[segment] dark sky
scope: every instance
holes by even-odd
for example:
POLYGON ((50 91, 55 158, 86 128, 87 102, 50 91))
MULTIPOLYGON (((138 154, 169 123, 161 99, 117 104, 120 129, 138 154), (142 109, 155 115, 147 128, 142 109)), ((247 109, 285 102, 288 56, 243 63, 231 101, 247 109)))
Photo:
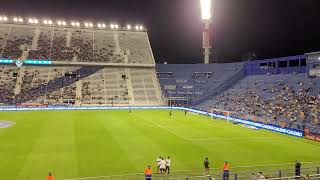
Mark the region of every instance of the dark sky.
MULTIPOLYGON (((302 54, 306 52, 316 51, 320 50, 320 0, 213 0, 214 7, 213 10, 213 48, 214 57, 211 61, 222 62, 239 61, 244 53, 253 52, 260 58, 266 58, 302 54)), ((64 17, 68 19, 89 20, 117 21, 123 24, 130 23, 140 23, 144 24, 148 27, 151 44, 157 62, 167 61, 169 63, 198 63, 202 62, 202 51, 201 47, 202 39, 202 26, 200 15, 199 0, 105 0, 101 1, 95 0, 88 1, 82 0, 0 0, 0 14, 43 17, 64 17)))

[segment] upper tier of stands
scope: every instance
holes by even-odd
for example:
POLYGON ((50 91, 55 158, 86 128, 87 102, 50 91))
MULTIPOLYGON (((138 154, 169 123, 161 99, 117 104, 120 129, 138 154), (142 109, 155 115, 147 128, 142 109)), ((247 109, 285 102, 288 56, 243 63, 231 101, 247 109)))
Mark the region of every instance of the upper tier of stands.
POLYGON ((92 62, 113 63, 117 63, 121 64, 125 63, 134 64, 155 64, 149 42, 147 32, 122 31, 98 29, 62 28, 64 27, 52 27, 37 25, 0 24, 0 58, 21 59, 50 59, 51 61, 72 62, 92 62))

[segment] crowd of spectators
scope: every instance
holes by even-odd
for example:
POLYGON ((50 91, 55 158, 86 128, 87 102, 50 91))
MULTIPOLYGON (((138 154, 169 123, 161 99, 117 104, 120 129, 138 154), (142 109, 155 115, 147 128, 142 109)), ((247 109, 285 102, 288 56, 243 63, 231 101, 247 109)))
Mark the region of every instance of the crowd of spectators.
POLYGON ((29 50, 28 55, 28 59, 49 59, 50 54, 51 42, 50 34, 51 30, 50 32, 49 30, 47 34, 43 32, 40 33, 38 41, 38 46, 36 50, 29 50))
POLYGON ((8 68, 5 66, 0 66, 0 103, 12 103, 12 102, 14 95, 14 90, 16 83, 17 74, 18 74, 17 68, 8 68))
POLYGON ((50 59, 52 60, 61 61, 72 61, 74 57, 74 50, 73 48, 69 46, 68 48, 67 43, 67 34, 68 33, 64 32, 55 31, 54 36, 52 43, 50 59))
POLYGON ((28 35, 23 35, 19 36, 15 36, 11 38, 6 41, 6 45, 3 51, 2 56, 4 58, 16 59, 21 58, 23 51, 27 50, 27 49, 32 43, 32 36, 28 35))
POLYGON ((144 36, 131 38, 132 35, 127 35, 119 39, 120 43, 119 52, 116 52, 116 44, 113 35, 99 32, 87 32, 83 30, 75 30, 71 32, 66 30, 56 28, 54 29, 41 29, 36 45, 32 44, 34 39, 34 32, 23 34, 14 34, 14 36, 10 37, 6 40, 5 47, 0 49, 2 51, 2 57, 15 59, 22 58, 23 51, 28 51, 28 59, 49 59, 53 61, 67 61, 90 62, 124 63, 127 55, 129 63, 146 63, 151 60, 151 56, 147 41, 144 36))
POLYGON ((265 82, 256 83, 256 82, 241 84, 243 85, 238 85, 233 88, 226 91, 222 94, 210 100, 209 103, 208 109, 220 109, 230 111, 231 115, 248 119, 269 123, 277 124, 283 126, 299 129, 303 129, 309 125, 313 127, 319 127, 316 131, 320 130, 320 86, 315 81, 303 82, 300 81, 296 82, 290 82, 282 81, 269 84, 266 85, 265 82))

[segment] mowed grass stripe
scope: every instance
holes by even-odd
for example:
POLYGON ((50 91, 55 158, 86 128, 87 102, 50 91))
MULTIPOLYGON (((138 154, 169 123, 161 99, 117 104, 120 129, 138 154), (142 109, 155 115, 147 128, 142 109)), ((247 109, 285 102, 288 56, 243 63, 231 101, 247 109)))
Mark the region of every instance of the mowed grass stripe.
POLYGON ((79 160, 79 174, 75 177, 80 177, 98 175, 109 175, 115 173, 119 173, 133 168, 124 153, 121 149, 121 145, 105 127, 101 121, 104 120, 110 122, 110 124, 115 123, 110 120, 110 114, 102 111, 96 112, 86 113, 85 111, 81 111, 76 124, 77 128, 76 134, 77 150, 77 156, 79 160), (121 168, 116 165, 121 163, 121 168))
MULTIPOLYGON (((133 115, 131 116, 128 115, 128 112, 124 111, 122 112, 118 112, 111 116, 108 120, 101 120, 104 126, 118 143, 121 150, 127 158, 127 163, 133 164, 131 165, 134 167, 123 172, 128 173, 143 172, 144 167, 148 165, 153 165, 156 158, 146 158, 149 157, 157 157, 156 151, 163 148, 158 144, 147 134, 142 133, 138 130, 140 125, 136 123, 142 120, 133 115), (121 129, 121 131, 118 130, 121 129)), ((146 128, 144 125, 141 127, 148 129, 149 127, 146 128)))
POLYGON ((28 154, 26 164, 25 162, 24 167, 17 178, 18 179, 41 179, 46 176, 48 172, 53 172, 58 180, 66 176, 76 174, 78 173, 77 166, 78 162, 77 162, 75 141, 74 138, 74 119, 71 115, 67 119, 64 112, 58 113, 50 112, 46 112, 44 116, 40 117, 36 116, 37 120, 45 122, 41 128, 41 135, 36 138, 32 151, 28 154))
MULTIPOLYGON (((31 154, 36 143, 36 140, 42 136, 42 132, 45 122, 41 120, 36 120, 33 116, 34 112, 21 112, 17 113, 13 116, 13 112, 4 112, 0 114, 1 119, 15 121, 16 125, 6 129, 0 129, 0 152, 1 156, 0 167, 0 179, 9 179, 15 180, 23 170, 28 160, 29 153, 31 154)), ((45 115, 39 115, 38 118, 41 119, 45 117, 45 115)))

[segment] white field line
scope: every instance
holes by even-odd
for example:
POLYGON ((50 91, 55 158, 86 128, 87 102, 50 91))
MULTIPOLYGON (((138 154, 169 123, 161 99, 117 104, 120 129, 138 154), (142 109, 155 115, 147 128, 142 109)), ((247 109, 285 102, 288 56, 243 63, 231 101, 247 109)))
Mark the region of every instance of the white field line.
POLYGON ((254 139, 252 140, 257 139, 279 139, 281 138, 273 137, 219 137, 221 138, 217 137, 219 138, 208 138, 200 139, 188 138, 188 140, 195 141, 203 141, 218 140, 238 140, 245 139, 243 140, 254 139))
MULTIPOLYGON (((108 178, 115 177, 128 176, 139 175, 143 175, 143 173, 131 173, 129 174, 120 174, 116 175, 102 176, 82 177, 76 178, 68 178, 63 180, 80 180, 91 179, 108 178)), ((290 163, 278 163, 272 164, 254 165, 249 165, 235 166, 231 169, 240 168, 246 168, 261 167, 272 166, 289 165, 293 165, 296 163, 292 163, 292 162, 290 163)), ((196 170, 203 170, 203 168, 201 169, 184 169, 172 171, 170 172, 186 172, 196 170)), ((307 162, 301 162, 302 164, 306 164, 319 163, 320 161, 311 161, 307 162)), ((214 169, 218 169, 216 168, 211 168, 214 169)))
POLYGON ((228 137, 206 138, 187 138, 179 135, 165 127, 148 120, 142 117, 139 117, 146 121, 152 124, 156 127, 160 128, 178 137, 188 141, 203 141, 220 140, 238 140, 245 139, 243 140, 256 139, 280 139, 276 137, 228 137))

